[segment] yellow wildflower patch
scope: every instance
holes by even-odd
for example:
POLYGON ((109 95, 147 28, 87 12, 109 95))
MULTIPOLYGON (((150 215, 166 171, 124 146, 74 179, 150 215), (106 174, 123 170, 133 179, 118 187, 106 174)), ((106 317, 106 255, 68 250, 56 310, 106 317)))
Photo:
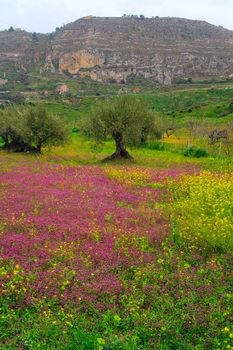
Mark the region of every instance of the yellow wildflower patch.
POLYGON ((180 182, 174 191, 174 208, 173 217, 179 234, 186 242, 191 247, 201 246, 203 248, 208 246, 223 249, 227 251, 232 249, 233 245, 233 174, 214 174, 208 171, 204 171, 199 175, 186 175, 182 177, 180 182))
POLYGON ((142 185, 150 181, 151 177, 149 172, 147 170, 138 168, 134 168, 130 169, 130 171, 126 168, 122 168, 106 167, 105 170, 106 175, 111 178, 116 179, 116 180, 124 183, 127 185, 142 185))

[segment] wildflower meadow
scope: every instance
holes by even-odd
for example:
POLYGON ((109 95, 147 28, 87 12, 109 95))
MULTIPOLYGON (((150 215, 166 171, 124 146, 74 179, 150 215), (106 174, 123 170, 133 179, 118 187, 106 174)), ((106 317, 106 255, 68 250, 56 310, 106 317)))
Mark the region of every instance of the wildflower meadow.
POLYGON ((233 349, 231 265, 233 238, 233 180, 231 172, 213 172, 201 169, 200 163, 194 164, 189 163, 172 165, 166 168, 137 165, 103 165, 96 163, 84 165, 50 161, 41 157, 9 155, 0 155, 0 233, 1 239, 0 262, 1 316, 0 349, 63 349, 94 350, 213 349, 220 350, 233 349))

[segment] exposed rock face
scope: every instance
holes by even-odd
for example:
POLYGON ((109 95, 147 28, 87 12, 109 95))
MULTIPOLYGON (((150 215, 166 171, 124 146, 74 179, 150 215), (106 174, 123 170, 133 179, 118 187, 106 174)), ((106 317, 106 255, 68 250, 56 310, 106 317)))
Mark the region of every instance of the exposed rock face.
POLYGON ((80 69, 85 69, 92 68, 98 65, 100 65, 104 63, 104 59, 93 53, 89 53, 83 50, 78 51, 70 53, 66 53, 60 56, 59 59, 59 72, 62 73, 66 71, 74 75, 78 73, 79 73, 80 69))
POLYGON ((3 41, 0 34, 0 73, 2 61, 10 61, 18 65, 23 63, 23 67, 28 70, 31 62, 39 62, 42 72, 50 71, 60 73, 67 73, 81 77, 87 77, 93 80, 104 82, 128 82, 140 79, 149 79, 155 83, 168 85, 177 81, 187 79, 201 79, 199 80, 226 78, 233 75, 233 32, 204 22, 175 18, 162 18, 140 19, 136 17, 110 18, 99 18, 90 16, 67 25, 52 35, 40 36, 37 43, 33 42, 31 34, 23 32, 16 35, 24 35, 24 40, 16 47, 12 44, 8 33, 8 41, 3 41))
POLYGON ((170 84, 180 79, 197 78, 218 78, 222 75, 226 77, 233 73, 233 32, 201 21, 196 21, 174 18, 154 18, 150 19, 128 18, 106 18, 86 17, 66 26, 58 32, 52 42, 53 56, 59 60, 59 71, 64 71, 64 68, 72 74, 77 74, 96 80, 105 82, 110 81, 125 82, 139 77, 163 84, 170 84))
POLYGON ((3 79, 0 78, 0 86, 3 85, 5 85, 7 82, 7 80, 3 79))

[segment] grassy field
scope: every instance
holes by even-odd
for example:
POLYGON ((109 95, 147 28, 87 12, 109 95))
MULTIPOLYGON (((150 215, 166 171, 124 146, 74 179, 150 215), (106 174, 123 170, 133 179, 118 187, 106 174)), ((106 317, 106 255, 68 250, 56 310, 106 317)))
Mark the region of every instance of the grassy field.
MULTIPOLYGON (((109 350, 167 350, 171 349, 196 350, 208 349, 219 350, 233 349, 232 308, 233 191, 233 156, 223 152, 224 144, 217 144, 214 150, 208 144, 208 137, 189 132, 185 123, 192 118, 229 131, 232 118, 229 108, 232 98, 232 89, 208 90, 190 90, 150 92, 133 96, 147 102, 160 114, 170 120, 175 120, 179 127, 174 134, 140 148, 128 149, 134 157, 134 162, 101 163, 102 159, 114 151, 114 145, 110 139, 100 149, 91 141, 74 132, 65 146, 44 149, 42 155, 16 154, 0 151, 0 242, 0 348, 4 350, 50 349, 109 350), (183 152, 191 145, 205 148, 209 152, 206 157, 186 157, 183 152)), ((96 102, 96 98, 86 97, 75 104, 45 100, 48 109, 66 119, 71 128, 78 126, 78 121, 86 116, 96 102)))
POLYGON ((1 212, 0 216, 1 252, 1 349, 148 349, 232 349, 233 332, 231 328, 232 300, 230 279, 233 223, 232 209, 233 185, 231 158, 185 158, 182 153, 147 149, 135 149, 131 151, 135 158, 135 163, 101 164, 100 160, 114 149, 109 141, 99 153, 93 152, 92 143, 74 134, 67 146, 44 151, 43 156, 0 154, 1 212))

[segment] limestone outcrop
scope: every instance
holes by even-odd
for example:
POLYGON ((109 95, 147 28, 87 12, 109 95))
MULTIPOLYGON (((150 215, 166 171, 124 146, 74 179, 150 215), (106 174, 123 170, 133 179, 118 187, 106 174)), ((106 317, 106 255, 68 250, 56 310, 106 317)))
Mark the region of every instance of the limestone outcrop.
POLYGON ((78 74, 81 70, 86 69, 93 68, 98 65, 100 65, 104 63, 104 59, 99 56, 94 54, 95 53, 90 53, 84 50, 68 53, 65 53, 59 57, 59 71, 60 73, 67 72, 74 75, 78 74))

